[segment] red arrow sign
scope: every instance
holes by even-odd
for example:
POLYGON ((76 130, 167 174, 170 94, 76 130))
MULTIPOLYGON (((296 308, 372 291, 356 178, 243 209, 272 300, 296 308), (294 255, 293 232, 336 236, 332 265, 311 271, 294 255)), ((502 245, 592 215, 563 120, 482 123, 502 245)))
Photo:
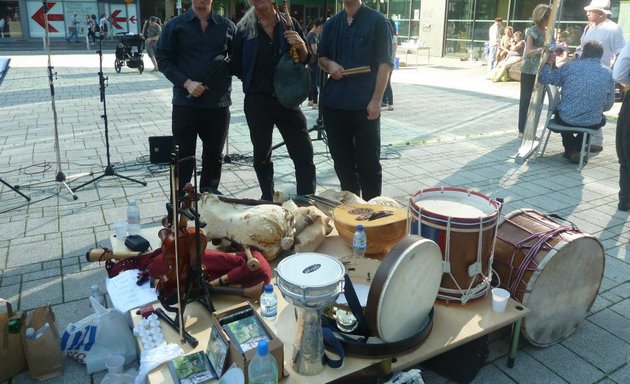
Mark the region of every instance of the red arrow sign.
MULTIPOLYGON (((35 12, 31 18, 36 22, 44 29, 46 24, 44 17, 45 17, 44 6, 42 6, 35 12)), ((52 14, 48 13, 48 22, 55 21, 64 21, 64 14, 52 14)), ((50 24, 48 24, 48 32, 57 32, 59 31, 50 24)), ((48 12, 57 4, 52 2, 48 2, 48 12)))
POLYGON ((115 10, 111 15, 111 25, 116 28, 119 29, 123 29, 123 27, 117 22, 125 22, 127 19, 124 17, 118 17, 118 16, 121 11, 122 10, 115 10))
POLYGON ((136 20, 136 17, 135 16, 131 16, 129 19, 130 22, 135 24, 136 20))

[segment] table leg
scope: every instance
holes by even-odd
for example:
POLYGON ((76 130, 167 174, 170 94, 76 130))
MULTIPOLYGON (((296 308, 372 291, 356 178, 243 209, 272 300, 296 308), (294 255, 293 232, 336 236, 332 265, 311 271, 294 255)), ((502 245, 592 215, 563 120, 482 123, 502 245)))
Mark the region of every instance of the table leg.
POLYGON ((509 354, 508 359, 508 367, 513 368, 516 355, 518 347, 518 343, 519 341, 522 322, 522 318, 520 318, 513 323, 512 333, 512 337, 511 341, 509 354))

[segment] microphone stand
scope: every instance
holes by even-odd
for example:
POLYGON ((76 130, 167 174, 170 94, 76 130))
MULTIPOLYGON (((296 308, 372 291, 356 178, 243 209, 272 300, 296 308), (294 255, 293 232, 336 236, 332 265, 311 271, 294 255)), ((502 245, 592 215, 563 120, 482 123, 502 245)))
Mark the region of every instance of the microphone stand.
MULTIPOLYGON (((45 25, 44 29, 48 60, 48 76, 51 95, 51 99, 53 115, 54 129, 54 146, 56 154, 57 168, 57 173, 55 179, 56 182, 61 183, 72 196, 75 201, 78 197, 66 182, 67 179, 61 168, 60 149, 58 131, 58 120, 55 102, 55 92, 53 80, 53 70, 54 68, 51 64, 51 51, 48 27, 49 26, 48 19, 48 15, 49 9, 47 4, 47 0, 43 0, 44 21, 45 25)), ((72 176, 71 179, 93 174, 91 172, 89 173, 84 173, 72 176)))
POLYGON ((73 192, 87 185, 95 182, 98 180, 107 176, 114 176, 146 186, 146 182, 134 179, 133 178, 118 174, 115 170, 111 162, 110 153, 110 149, 108 129, 108 122, 106 102, 105 91, 106 85, 107 87, 106 81, 109 77, 104 77, 103 72, 103 63, 102 44, 103 36, 99 34, 98 37, 98 50, 97 52, 99 56, 99 73, 98 71, 99 78, 100 100, 103 105, 103 113, 100 117, 103 119, 105 131, 106 154, 107 160, 107 165, 102 174, 91 180, 74 188, 73 187, 73 192))
POLYGON ((20 191, 19 191, 17 186, 13 186, 9 184, 1 178, 0 179, 0 183, 4 184, 5 185, 12 190, 23 197, 28 201, 30 202, 31 198, 20 191))

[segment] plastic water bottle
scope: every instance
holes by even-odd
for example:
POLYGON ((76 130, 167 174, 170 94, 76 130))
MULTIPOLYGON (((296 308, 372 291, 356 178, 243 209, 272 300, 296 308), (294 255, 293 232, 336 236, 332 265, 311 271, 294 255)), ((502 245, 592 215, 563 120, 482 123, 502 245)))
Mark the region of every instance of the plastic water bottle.
POLYGON ((141 230, 140 215, 140 211, 136 203, 136 200, 133 198, 129 200, 129 205, 127 210, 127 214, 128 230, 129 235, 139 235, 141 230))
POLYGON ((268 353, 268 342, 263 340, 258 343, 257 349, 257 353, 250 362, 248 368, 248 384, 278 384, 278 370, 276 361, 272 355, 268 353))
POLYGON ((104 301, 102 293, 101 293, 98 285, 92 285, 91 288, 91 296, 102 306, 104 306, 104 301))
POLYGON ((273 284, 266 284, 263 292, 260 297, 260 311, 262 318, 272 323, 277 317, 277 312, 278 300, 273 288, 273 284))
POLYGON ((354 233, 352 246, 353 250, 353 256, 356 258, 364 258, 367 245, 367 238, 363 225, 358 225, 356 228, 356 232, 354 233))

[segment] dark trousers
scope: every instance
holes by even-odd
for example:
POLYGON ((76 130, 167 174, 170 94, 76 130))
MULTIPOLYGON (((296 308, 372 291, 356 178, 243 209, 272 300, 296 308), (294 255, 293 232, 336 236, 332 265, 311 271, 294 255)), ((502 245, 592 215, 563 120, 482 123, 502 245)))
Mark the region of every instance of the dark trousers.
MULTIPOLYGON (((220 181, 222 162, 222 154, 228 131, 230 116, 229 107, 213 108, 195 108, 174 105, 172 115, 172 131, 175 145, 179 145, 181 159, 191 156, 195 156, 197 136, 202 140, 202 166, 199 185, 200 191, 217 192, 220 181)), ((179 186, 181 191, 185 184, 191 180, 196 163, 194 159, 180 162, 179 186)))
POLYGON ((527 114, 529 107, 535 81, 536 75, 532 74, 521 73, 520 86, 520 95, 519 110, 518 127, 519 133, 524 133, 527 118, 527 114))
MULTIPOLYGON (((580 152, 582 148, 583 133, 560 132, 562 137, 562 141, 565 152, 571 152, 575 151, 580 152)), ((606 124, 606 120, 605 116, 602 116, 602 120, 600 123, 590 126, 582 127, 584 128, 588 128, 594 131, 601 128, 606 124)), ((576 125, 568 124, 562 120, 557 112, 556 112, 554 116, 554 121, 558 124, 566 126, 578 126, 576 125)))
POLYGON ((393 105, 393 93, 391 85, 391 80, 392 72, 390 71, 388 82, 384 92, 382 100, 382 104, 393 105))
POLYGON ((626 204, 630 203, 630 97, 627 93, 624 99, 618 118, 616 130, 616 150, 620 166, 620 173, 619 184, 620 188, 619 195, 619 200, 626 204))
POLYGON ((308 100, 313 102, 316 103, 318 102, 318 83, 319 77, 318 75, 319 69, 318 67, 309 65, 308 68, 310 76, 311 82, 311 88, 308 96, 308 100))
POLYGON ((311 140, 307 129, 305 117, 299 108, 289 109, 282 106, 275 97, 255 94, 246 94, 244 102, 244 110, 250 133, 254 154, 254 167, 259 183, 262 194, 261 199, 271 201, 274 193, 274 174, 273 163, 271 159, 272 149, 272 137, 274 125, 278 127, 279 132, 282 136, 290 157, 294 163, 295 171, 297 195, 315 194, 316 173, 313 158, 313 149, 311 140))
POLYGON ((367 110, 343 110, 331 108, 323 108, 323 114, 324 126, 327 134, 329 149, 334 162, 334 167, 340 182, 341 189, 351 192, 368 200, 381 195, 382 185, 382 170, 380 162, 380 117, 375 120, 367 120, 367 110))

